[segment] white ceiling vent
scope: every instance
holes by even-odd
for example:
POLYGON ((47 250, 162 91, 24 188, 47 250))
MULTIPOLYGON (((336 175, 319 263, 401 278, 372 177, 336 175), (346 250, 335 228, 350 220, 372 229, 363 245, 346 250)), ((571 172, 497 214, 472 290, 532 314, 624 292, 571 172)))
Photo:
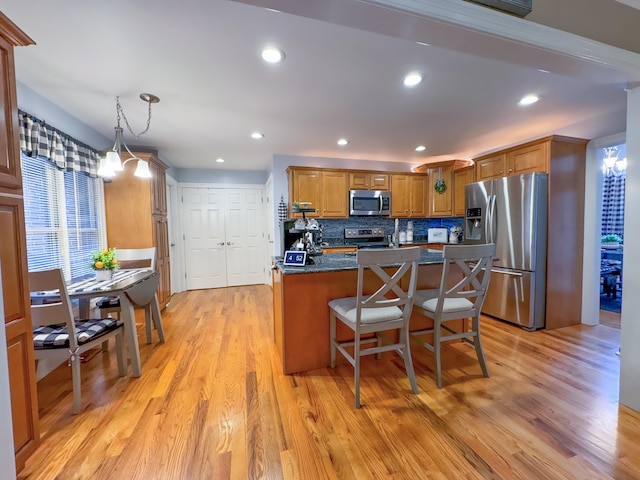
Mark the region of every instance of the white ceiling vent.
POLYGON ((470 2, 483 5, 521 17, 524 17, 532 11, 532 0, 466 0, 470 2))

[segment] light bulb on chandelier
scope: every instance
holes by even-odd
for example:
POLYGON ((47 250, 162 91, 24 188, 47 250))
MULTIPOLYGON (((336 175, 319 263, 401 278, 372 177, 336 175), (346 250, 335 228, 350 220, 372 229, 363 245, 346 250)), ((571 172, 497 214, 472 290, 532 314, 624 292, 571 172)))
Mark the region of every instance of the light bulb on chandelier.
POLYGON ((157 96, 147 93, 142 93, 139 98, 148 104, 148 114, 146 128, 136 135, 130 126, 123 109, 119 101, 119 97, 116 97, 117 124, 114 128, 115 132, 115 139, 113 148, 107 152, 105 158, 101 159, 98 175, 104 177, 114 177, 118 171, 122 171, 125 164, 133 160, 137 160, 137 167, 134 174, 136 177, 149 178, 152 176, 147 161, 134 155, 123 140, 123 130, 120 124, 121 115, 124 120, 126 126, 130 133, 137 139, 149 130, 151 118, 151 104, 161 101, 157 96), (131 157, 122 162, 121 156, 123 148, 131 157))

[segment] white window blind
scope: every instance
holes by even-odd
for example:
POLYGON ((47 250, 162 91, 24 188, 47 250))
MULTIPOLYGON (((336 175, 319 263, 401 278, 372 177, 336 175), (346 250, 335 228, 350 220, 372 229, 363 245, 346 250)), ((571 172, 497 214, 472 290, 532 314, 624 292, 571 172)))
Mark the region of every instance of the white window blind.
POLYGON ((101 229, 102 187, 101 180, 90 177, 83 172, 60 171, 48 159, 40 157, 30 157, 21 152, 26 227, 28 266, 29 270, 40 270, 54 268, 62 268, 66 279, 74 279, 90 274, 90 252, 100 249, 101 229))

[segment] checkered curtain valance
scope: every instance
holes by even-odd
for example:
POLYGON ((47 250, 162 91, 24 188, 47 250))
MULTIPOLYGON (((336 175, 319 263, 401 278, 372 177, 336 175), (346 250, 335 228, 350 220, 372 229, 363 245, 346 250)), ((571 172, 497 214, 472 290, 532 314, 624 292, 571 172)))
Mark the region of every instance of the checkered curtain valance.
POLYGON ((603 186, 603 199, 602 222, 602 235, 612 234, 616 234, 624 238, 624 212, 626 172, 614 172, 612 171, 605 175, 603 186))
POLYGON ((19 111, 20 148, 26 155, 34 157, 44 157, 50 160, 59 170, 84 172, 95 179, 98 170, 101 153, 46 124, 42 121, 24 112, 19 111))

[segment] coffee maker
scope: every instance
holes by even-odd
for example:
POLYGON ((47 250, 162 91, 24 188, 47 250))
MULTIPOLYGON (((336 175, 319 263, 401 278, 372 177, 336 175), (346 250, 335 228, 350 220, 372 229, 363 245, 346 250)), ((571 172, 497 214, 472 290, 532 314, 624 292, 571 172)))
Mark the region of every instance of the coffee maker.
POLYGON ((307 252, 308 256, 318 255, 322 255, 322 228, 315 219, 301 218, 303 219, 289 219, 282 222, 281 239, 281 254, 288 250, 303 250, 307 252))

